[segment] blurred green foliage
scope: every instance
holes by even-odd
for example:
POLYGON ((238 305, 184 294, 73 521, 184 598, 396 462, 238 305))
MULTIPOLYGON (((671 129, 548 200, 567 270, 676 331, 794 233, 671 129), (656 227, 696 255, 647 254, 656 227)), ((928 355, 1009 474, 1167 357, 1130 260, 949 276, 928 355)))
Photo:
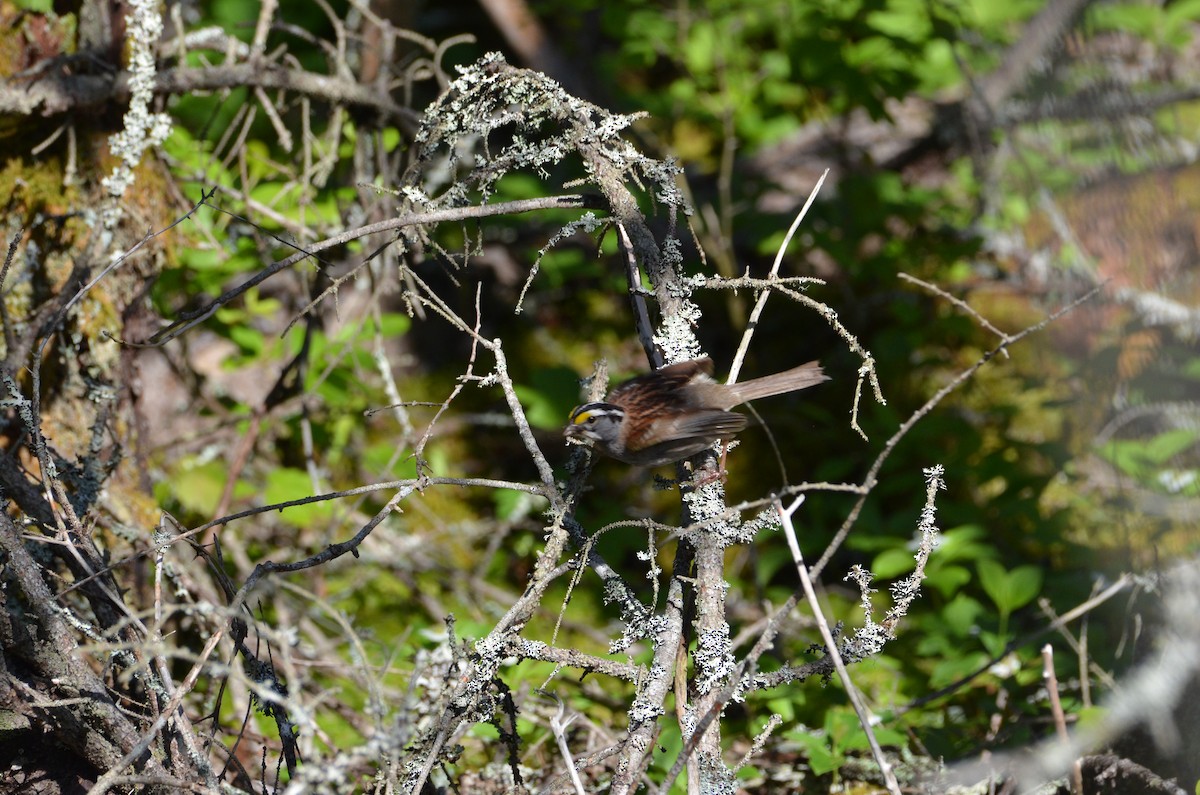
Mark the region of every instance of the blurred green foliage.
MULTIPOLYGON (((802 725, 794 727, 786 733, 786 737, 804 749, 809 767, 815 775, 822 776, 837 772, 847 763, 850 753, 863 754, 869 752, 868 740, 857 715, 848 707, 832 707, 825 712, 823 726, 817 731, 802 725)), ((903 732, 892 729, 884 728, 876 731, 876 738, 882 746, 903 747, 907 742, 907 738, 903 732)))
POLYGON ((953 53, 961 39, 972 40, 976 45, 957 54, 973 67, 986 68, 994 59, 985 45, 1007 41, 1040 6, 1038 2, 923 3, 916 0, 856 0, 852 2, 785 0, 720 1, 665 7, 647 0, 587 7, 558 0, 538 0, 534 5, 551 24, 577 31, 597 16, 604 36, 594 72, 618 87, 622 103, 651 112, 651 125, 667 138, 669 148, 691 165, 714 165, 727 135, 735 136, 740 146, 752 150, 783 137, 810 120, 864 110, 874 119, 888 116, 887 102, 918 93, 928 96, 961 86, 962 77, 953 53))
MULTIPOLYGON (((883 585, 910 572, 924 466, 943 464, 950 488, 937 502, 943 540, 928 566, 924 592, 883 657, 859 666, 860 684, 877 703, 900 706, 972 673, 1048 620, 1032 606, 1042 597, 1061 612, 1084 600, 1112 560, 1068 530, 1079 519, 1078 506, 1044 499, 1069 461, 1084 452, 1069 431, 1078 365, 1034 337, 1014 348, 917 425, 896 448, 845 547, 826 570, 828 608, 852 627, 861 619, 856 594, 837 581, 852 563, 867 565, 883 585)), ((581 36, 593 19, 601 32, 586 70, 622 110, 649 111, 639 130, 690 167, 698 204, 720 202, 705 180, 720 164, 727 141, 749 155, 814 121, 857 113, 888 119, 895 100, 964 91, 962 67, 984 73, 1042 3, 764 0, 680 4, 538 1, 533 8, 564 37, 581 36)), ((865 405, 861 421, 872 441, 863 444, 845 422, 857 364, 817 317, 775 298, 759 327, 748 371, 753 376, 819 356, 835 379, 827 387, 758 407, 784 451, 791 480, 857 481, 904 418, 998 342, 955 308, 896 279, 903 270, 960 295, 984 278, 975 224, 984 198, 997 209, 986 223, 1020 226, 1034 214, 1029 191, 989 196, 966 160, 945 166, 952 177, 939 187, 912 184, 869 163, 846 173, 813 210, 784 275, 810 275, 820 252, 829 284, 808 292, 833 307, 878 361, 888 406, 865 405)), ((250 465, 238 477, 234 499, 270 503, 310 496, 314 480, 303 468, 302 424, 309 424, 327 488, 342 488, 419 474, 411 445, 438 408, 463 370, 468 352, 436 318, 415 321, 398 301, 330 329, 287 325, 305 306, 263 287, 213 315, 203 330, 233 344, 222 368, 272 378, 309 336, 304 393, 314 400, 272 417, 250 465), (381 368, 390 366, 418 432, 404 436, 381 368), (380 364, 379 340, 403 352, 404 365, 380 364)), ((593 359, 608 357, 615 379, 641 367, 615 239, 575 236, 541 252, 560 225, 579 216, 565 211, 442 228, 432 241, 445 252, 478 254, 485 245, 501 245, 519 272, 512 282, 434 251, 418 267, 469 318, 478 282, 487 337, 503 337, 527 416, 555 465, 566 461, 559 430, 593 359), (519 314, 512 311, 533 262, 540 264, 519 314)), ((540 502, 515 491, 446 494, 432 489, 378 533, 418 536, 427 543, 412 559, 378 559, 367 583, 361 566, 330 570, 325 586, 358 629, 374 635, 366 654, 404 678, 416 653, 443 638, 439 608, 460 616, 460 637, 477 637, 490 627, 501 597, 470 592, 464 572, 472 572, 511 595, 520 592, 540 543, 540 502), (499 535, 479 530, 494 518, 506 527, 499 535)), ((238 184, 268 215, 225 193, 216 202, 229 213, 198 212, 153 292, 164 317, 211 297, 290 250, 290 224, 336 227, 357 193, 348 160, 358 136, 378 136, 384 152, 404 148, 398 132, 346 121, 337 139, 340 162, 327 184, 298 187, 273 164, 287 157, 266 119, 256 120, 245 144, 243 169, 213 160, 212 150, 249 98, 238 92, 188 98, 171 107, 179 123, 166 151, 177 174, 193 186, 238 184)), ((1027 644, 947 698, 882 726, 884 744, 903 746, 911 729, 932 755, 952 758, 1042 734, 1032 699, 1040 685, 1037 650, 1027 644), (1007 718, 998 736, 989 727, 999 709, 1007 718)), ((467 385, 423 455, 422 472, 518 479, 533 477, 497 393, 467 385)), ((832 778, 865 744, 840 691, 805 682, 751 696, 729 720, 750 730, 773 712, 782 715, 813 774, 832 778)), ((602 461, 578 516, 588 529, 641 516, 675 522, 678 499, 622 466, 602 461)), ((1097 30, 1122 30, 1178 50, 1190 41, 1200 2, 1105 4, 1088 13, 1097 30)), ((758 209, 763 183, 733 175, 731 194, 738 268, 763 273, 791 219, 758 209)), ((731 593, 744 605, 780 604, 797 585, 782 539, 765 533, 729 570, 731 593)), ((209 520, 229 472, 211 459, 189 454, 165 462, 157 496, 188 522, 209 520)), ((355 526, 345 509, 322 503, 284 511, 258 540, 265 549, 311 552, 355 526)), ((558 644, 604 655, 596 634, 615 633, 616 617, 587 579, 573 594, 558 644)), ((1171 431, 1151 440, 1113 443, 1104 453, 1118 469, 1144 482, 1197 441, 1193 432, 1171 431)), ((730 459, 729 488, 734 499, 758 497, 782 481, 762 430, 753 429, 730 459)), ((817 492, 805 505, 803 546, 818 555, 844 518, 853 497, 817 492)), ((650 597, 643 531, 626 528, 602 536, 597 547, 650 597)), ((700 333, 721 362, 727 362, 746 317, 728 313, 723 296, 701 296, 709 315, 700 333)), ((1065 135, 1059 152, 1029 153, 1026 166, 1049 190, 1068 186, 1075 174, 1057 154, 1079 154, 1065 135)), ((240 2, 201 3, 204 18, 247 37, 256 12, 240 2)), ((544 195, 543 174, 512 174, 497 183, 492 202, 544 195)), ((809 659, 812 636, 782 636, 763 668, 809 659)), ((224 392, 198 415, 242 422, 258 408, 224 392)), ((1095 621, 1091 643, 1099 665, 1112 667, 1118 625, 1095 621)), ((542 685, 552 666, 526 663, 505 672, 509 687, 542 685)), ((298 269, 304 278, 367 252, 353 245, 298 269)), ((989 319, 1011 332, 1032 320, 1025 306, 989 319)), ((659 739, 664 772, 682 741, 670 727, 659 739)), ((325 23, 315 4, 298 24, 323 37, 325 23)), ((548 637, 557 617, 548 611, 529 634, 548 637)), ((605 683, 616 705, 629 693, 622 683, 605 683)), ((329 728, 333 739, 350 741, 349 724, 329 728)), ((387 498, 371 495, 361 509, 373 513, 387 498)), ((318 57, 292 40, 302 64, 318 57)), ((656 556, 669 566, 673 543, 656 556)), ((891 606, 884 586, 876 608, 891 606)))

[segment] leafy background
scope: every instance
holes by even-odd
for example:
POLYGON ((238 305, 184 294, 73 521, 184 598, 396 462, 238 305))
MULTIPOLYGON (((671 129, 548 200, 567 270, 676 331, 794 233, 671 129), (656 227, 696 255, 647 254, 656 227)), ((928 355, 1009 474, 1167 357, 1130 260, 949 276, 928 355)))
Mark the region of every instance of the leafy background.
MULTIPOLYGON (((1117 367, 1140 323, 1108 305, 1087 307, 999 359, 912 430, 886 465, 860 524, 831 566, 826 595, 831 613, 856 624, 856 596, 831 574, 862 563, 884 583, 911 570, 921 468, 942 462, 950 476, 938 509, 945 532, 918 608, 884 656, 858 668, 858 681, 885 715, 1000 658, 1000 663, 944 698, 885 720, 884 741, 948 760, 1029 742, 1047 732, 1036 643, 1007 647, 1049 623, 1037 600, 1066 610, 1124 571, 1196 551, 1192 524, 1142 516, 1121 491, 1091 489, 1082 471, 1093 456, 1108 461, 1124 485, 1164 492, 1153 481, 1168 466, 1189 474, 1196 433, 1182 428, 1094 445, 1097 432, 1121 406, 1165 398, 1191 400, 1198 371, 1193 346, 1164 328, 1133 372, 1117 367)), ((1071 270, 1098 257, 1085 249, 1053 251, 1045 279, 1034 282, 1021 259, 1048 246, 1045 214, 1032 197, 1046 193, 1069 213, 1115 176, 1163 169, 1167 156, 1086 124, 1043 123, 1003 133, 918 178, 851 152, 829 154, 839 171, 788 254, 787 273, 828 279, 811 294, 833 305, 878 361, 889 405, 867 407, 862 421, 872 442, 859 441, 846 422, 855 364, 816 318, 776 304, 759 331, 749 368, 758 374, 820 356, 835 382, 800 399, 760 406, 794 476, 831 482, 856 478, 902 419, 998 340, 960 310, 896 278, 905 271, 963 297, 1010 333, 1044 316, 1072 296, 1071 270), (1028 240, 1007 256, 997 241, 1028 240)), ((772 2, 690 4, 537 2, 534 9, 594 97, 615 109, 648 113, 633 132, 642 146, 682 161, 709 267, 731 274, 765 271, 803 194, 781 188, 764 165, 782 144, 817 122, 895 121, 905 100, 961 96, 971 79, 991 70, 1041 3, 772 2)), ((520 315, 509 311, 529 267, 563 218, 547 215, 491 222, 476 231, 485 261, 442 287, 463 308, 480 282, 488 333, 505 337, 531 421, 549 450, 565 454, 554 440, 593 360, 607 356, 618 377, 642 371, 614 242, 573 239, 546 252, 520 315)), ((462 638, 481 634, 505 593, 520 590, 537 541, 537 505, 517 495, 427 494, 405 516, 400 533, 367 556, 380 572, 364 581, 361 567, 326 573, 332 606, 373 631, 400 678, 453 612, 462 638)), ((417 471, 387 413, 363 414, 391 402, 370 362, 377 330, 398 353, 405 399, 438 401, 464 364, 465 346, 433 318, 419 323, 386 300, 373 317, 315 333, 305 388, 306 411, 272 416, 236 489, 241 498, 280 501, 311 493, 300 444, 302 419, 310 424, 321 467, 334 488, 412 475, 417 471)), ((784 716, 780 759, 794 754, 817 776, 834 776, 866 745, 839 689, 806 683, 748 699, 733 715, 753 729, 772 711, 784 716)), ((181 248, 153 294, 163 316, 261 265, 261 242, 229 217, 208 214, 187 235, 207 231, 221 246, 181 248)), ((467 391, 427 452, 429 471, 444 475, 526 477, 511 434, 487 422, 504 413, 494 399, 467 391)), ((280 335, 280 319, 300 308, 264 291, 206 324, 210 345, 232 344, 212 380, 233 382, 296 353, 301 327, 280 335)), ((351 188, 345 160, 360 127, 346 121, 333 179, 307 196, 281 196, 270 162, 280 154, 263 122, 246 146, 252 197, 305 225, 335 219, 351 188)), ((1194 47, 1196 2, 1157 6, 1135 3, 1094 6, 1079 27, 1096 42, 1111 34, 1181 56, 1194 47)), ((157 496, 187 525, 213 518, 225 474, 208 452, 164 453, 157 496)), ((752 618, 796 587, 785 544, 772 534, 734 555, 728 572, 736 604, 752 618)), ((168 150, 199 176, 194 187, 238 182, 204 156, 238 99, 186 98, 172 108, 181 124, 168 150)), ((671 521, 673 499, 619 465, 605 464, 581 519, 595 527, 640 515, 671 521)), ((346 510, 319 506, 284 512, 245 542, 249 560, 315 549, 346 510)), ((1132 663, 1131 614, 1125 604, 1104 611, 1087 626, 1092 665, 1116 673, 1132 663)), ((574 592, 563 630, 566 643, 603 654, 610 614, 587 588, 574 592)), ((730 471, 731 498, 758 496, 762 484, 782 482, 763 435, 751 433, 730 471)), ((746 295, 711 295, 702 334, 718 362, 727 362, 746 315, 746 295)), ((813 496, 806 507, 804 545, 819 554, 851 502, 833 494, 813 496)), ((607 557, 638 569, 645 534, 621 529, 599 542, 607 557)), ((201 418, 240 428, 254 408, 231 388, 201 418)), ((462 33, 462 14, 429 8, 414 20, 433 37, 462 33)), ((545 191, 537 174, 503 179, 492 200, 527 198, 545 191)), ((482 24, 450 57, 463 63, 504 42, 482 24)), ((247 22, 238 5, 214 3, 202 12, 229 31, 247 22)), ((509 687, 537 686, 550 666, 525 663, 510 672, 509 687)), ((812 635, 797 628, 776 651, 777 663, 800 658, 812 635)), ((1164 141, 1182 135, 1186 104, 1154 121, 1164 141)), ((1116 261, 1103 276, 1158 286, 1131 261, 1116 261)), ((1071 714, 1084 708, 1077 677, 1064 699, 1071 714)), ((468 241, 445 228, 439 245, 453 253, 468 241)), ((1079 672, 1069 651, 1059 658, 1065 680, 1079 672)), ((1065 88, 1034 82, 1029 101, 1065 88)), ((1086 82, 1089 62, 1056 77, 1086 82)), ((422 265, 436 279, 449 268, 435 257, 422 265)), ((397 132, 382 130, 384 149, 400 145, 397 132)), ((259 230, 285 232, 257 213, 259 230)), ((304 21, 323 36, 316 12, 304 21)), ((416 426, 433 411, 412 409, 416 426)), ((1127 193, 1128 214, 1141 210, 1127 193)))
MULTIPOLYGON (((857 363, 816 315, 776 302, 761 322, 746 371, 753 376, 819 357, 834 380, 815 391, 758 405, 793 480, 857 481, 902 420, 1000 341, 960 308, 898 277, 909 273, 963 299, 1001 330, 1016 333, 1100 282, 1105 294, 996 359, 916 425, 892 453, 853 533, 826 570, 826 609, 852 627, 862 622, 856 591, 837 577, 860 563, 883 584, 910 571, 924 466, 944 464, 949 488, 937 504, 944 533, 921 599, 884 655, 855 667, 856 681, 882 715, 884 744, 947 761, 1024 745, 1050 733, 1035 632, 1127 571, 1155 572, 1168 560, 1195 555, 1196 425, 1156 421, 1136 409, 1169 403, 1193 418, 1200 362, 1187 324, 1157 321, 1118 298, 1122 290, 1195 304, 1195 101, 1152 107, 1135 118, 1038 118, 1053 99, 1086 97, 1116 79, 1131 103, 1195 78, 1198 2, 1090 5, 1051 66, 1033 74, 1014 101, 1014 119, 980 131, 945 123, 945 141, 902 163, 890 160, 910 121, 930 118, 969 94, 1044 7, 1041 2, 807 1, 541 3, 530 7, 571 70, 554 76, 613 111, 646 113, 630 134, 644 151, 681 161, 697 246, 687 252, 696 272, 764 275, 805 193, 826 165, 835 171, 786 256, 785 274, 824 278, 808 294, 832 306, 877 360, 888 405, 863 405, 864 443, 847 423, 857 363), (986 671, 927 704, 915 701, 991 664, 986 671), (818 132, 828 145, 802 148, 818 132)), ((144 439, 153 502, 190 528, 241 508, 425 473, 524 480, 534 478, 497 394, 467 386, 416 458, 412 450, 471 356, 469 343, 434 315, 414 312, 385 267, 355 272, 372 249, 353 242, 264 283, 161 353, 147 354, 157 376, 144 439), (290 396, 263 409, 277 375, 301 352, 306 363, 290 396), (302 312, 331 279, 355 274, 311 316, 302 312)), ((373 220, 349 216, 398 187, 388 174, 363 185, 356 156, 403 157, 403 131, 343 113, 308 131, 319 168, 303 171, 265 113, 240 128, 254 100, 249 89, 171 100, 175 129, 158 160, 177 192, 158 209, 171 218, 212 185, 227 188, 171 235, 150 298, 155 314, 169 320, 330 229, 373 220), (235 153, 225 136, 234 128, 248 131, 235 153)), ((291 610, 324 628, 341 657, 363 656, 402 694, 444 644, 449 613, 459 639, 480 637, 527 580, 539 542, 541 502, 513 492, 429 490, 366 542, 362 558, 327 565, 263 611, 291 610)), ((504 338, 519 393, 543 447, 563 463, 560 428, 594 360, 606 357, 616 379, 645 369, 630 317, 615 236, 574 235, 542 251, 573 213, 557 211, 440 228, 412 268, 465 317, 474 318, 477 289, 484 336, 504 338), (534 261, 539 270, 514 313, 534 261)), ((752 736, 772 712, 785 723, 743 782, 758 791, 854 778, 866 744, 839 686, 807 682, 751 696, 728 712, 728 736, 752 736)), ((259 560, 299 558, 344 537, 384 503, 372 497, 286 509, 222 531, 227 575, 240 582, 259 560)), ((1077 646, 1055 638, 1067 713, 1084 715, 1103 691, 1146 650, 1141 602, 1115 600, 1088 617, 1085 669, 1077 646)), ((728 556, 731 610, 748 626, 790 595, 797 584, 785 542, 772 532, 728 556)), ((579 518, 590 528, 641 518, 675 522, 678 500, 637 471, 603 462, 579 518)), ((425 5, 403 21, 430 39, 472 34, 445 52, 447 66, 511 45, 472 4, 425 5)), ((558 643, 603 655, 618 622, 593 582, 572 591, 558 643)), ((728 472, 731 501, 754 498, 784 480, 765 432, 747 432, 728 472)), ((751 301, 747 293, 706 294, 702 340, 722 368, 731 358, 751 301)), ((355 714, 373 697, 366 684, 329 676, 334 704, 322 718, 325 747, 354 744, 365 730, 355 714)), ((318 64, 335 31, 316 4, 288 4, 287 21, 312 37, 276 32, 300 64, 318 64)), ((817 492, 805 504, 803 546, 814 557, 828 545, 854 498, 817 492)), ((187 6, 189 28, 212 23, 249 41, 257 9, 219 0, 187 6)), ((578 173, 570 163, 545 173, 513 173, 496 183, 491 202, 537 197, 578 173)), ((598 548, 625 571, 645 571, 646 531, 627 527, 603 534, 598 548)), ((594 721, 620 725, 623 696, 582 681, 573 697, 594 721)), ((806 659, 816 634, 797 616, 764 667, 806 659)), ((525 662, 505 672, 507 687, 527 694, 553 674, 550 664, 525 662)), ((490 759, 497 734, 482 725, 465 753, 490 759)), ((1200 773, 1182 763, 1161 771, 1194 788, 1200 773)), ((436 80, 412 86, 417 109, 437 96, 436 80)), ((287 103, 280 123, 298 136, 299 108, 287 103)), ((548 609, 531 633, 549 637, 558 617, 548 609)), ((669 567, 674 541, 664 540, 655 555, 669 567)), ((673 752, 681 742, 669 728, 659 744, 673 752)))

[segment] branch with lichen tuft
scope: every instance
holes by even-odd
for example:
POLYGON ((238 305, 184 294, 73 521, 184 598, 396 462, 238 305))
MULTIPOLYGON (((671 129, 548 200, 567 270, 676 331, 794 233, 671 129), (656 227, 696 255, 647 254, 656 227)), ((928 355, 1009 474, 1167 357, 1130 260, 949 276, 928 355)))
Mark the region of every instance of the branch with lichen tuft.
POLYGON ((171 132, 171 121, 167 114, 151 112, 150 105, 153 97, 156 75, 155 46, 163 31, 163 24, 157 3, 150 0, 130 0, 130 12, 126 17, 126 40, 129 53, 130 87, 130 105, 123 118, 123 128, 109 138, 110 151, 120 160, 111 173, 101 181, 108 197, 102 218, 104 229, 113 229, 123 215, 120 201, 134 181, 134 172, 147 150, 164 142, 171 132))

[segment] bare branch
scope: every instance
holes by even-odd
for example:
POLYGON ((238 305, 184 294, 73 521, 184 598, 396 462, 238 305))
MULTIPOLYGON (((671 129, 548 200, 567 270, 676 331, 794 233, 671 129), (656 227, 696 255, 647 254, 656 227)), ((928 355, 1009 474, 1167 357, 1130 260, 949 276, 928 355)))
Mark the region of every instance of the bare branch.
POLYGON ((804 500, 801 495, 786 510, 780 502, 777 506, 802 586, 829 654, 866 735, 876 762, 879 766, 889 792, 893 795, 900 795, 900 789, 891 765, 878 742, 873 729, 874 719, 850 677, 842 658, 837 643, 831 633, 802 556, 791 519, 792 515, 804 500))
MULTIPOLYGON (((373 111, 394 122, 409 136, 415 135, 419 122, 419 115, 369 86, 364 86, 351 80, 256 61, 196 68, 179 68, 163 70, 156 75, 153 91, 158 95, 183 95, 199 92, 248 87, 291 91, 324 101, 373 111)), ((105 105, 112 102, 126 103, 130 96, 130 72, 122 71, 110 76, 72 75, 61 72, 51 72, 37 77, 22 87, 9 83, 0 85, 0 114, 53 116, 105 105)))

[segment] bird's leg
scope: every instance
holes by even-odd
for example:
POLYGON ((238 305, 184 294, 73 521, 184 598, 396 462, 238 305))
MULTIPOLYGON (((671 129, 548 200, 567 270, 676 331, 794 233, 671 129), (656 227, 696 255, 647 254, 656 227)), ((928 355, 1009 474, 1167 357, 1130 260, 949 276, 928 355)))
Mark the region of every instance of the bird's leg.
POLYGON ((719 480, 723 482, 727 479, 728 474, 725 467, 726 456, 730 445, 722 440, 720 453, 715 470, 708 463, 713 460, 706 457, 704 469, 694 471, 693 488, 699 488, 719 480))

